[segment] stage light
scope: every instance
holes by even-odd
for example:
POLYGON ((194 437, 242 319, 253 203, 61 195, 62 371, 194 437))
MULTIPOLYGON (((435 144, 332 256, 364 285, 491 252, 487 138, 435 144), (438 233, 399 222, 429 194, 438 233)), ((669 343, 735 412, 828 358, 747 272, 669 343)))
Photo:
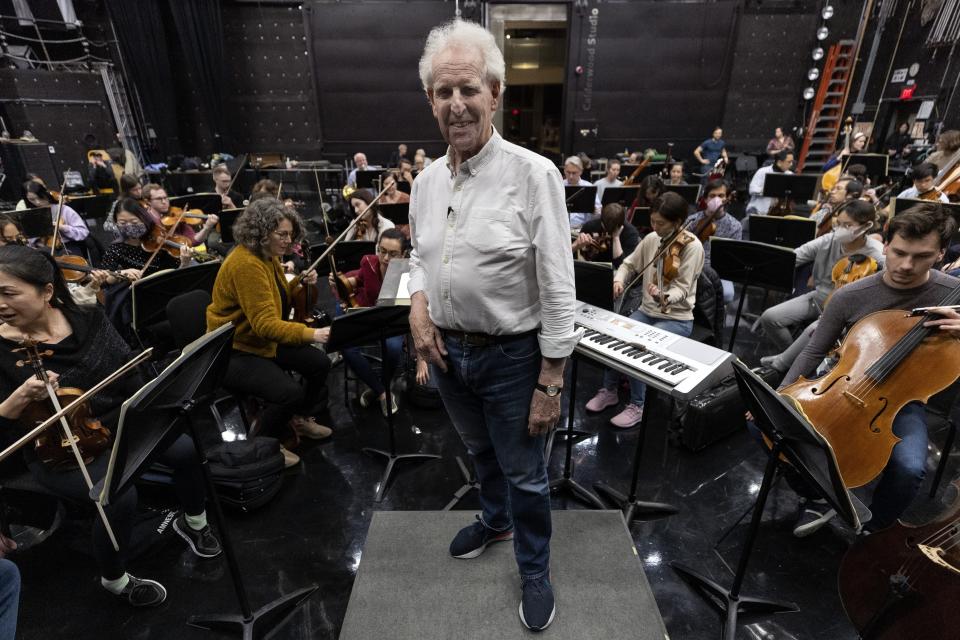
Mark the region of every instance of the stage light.
POLYGON ((824 26, 817 29, 816 36, 819 41, 825 40, 829 36, 829 31, 826 26, 824 26))
POLYGON ((812 58, 815 62, 821 60, 824 56, 824 50, 822 47, 818 47, 813 50, 812 54, 812 58))
POLYGON ((803 92, 803 98, 808 101, 814 98, 815 94, 815 89, 811 86, 806 88, 803 92))
POLYGON ((823 9, 821 13, 823 19, 828 20, 833 17, 834 13, 834 8, 828 4, 823 9))
POLYGON ((818 68, 814 67, 808 71, 807 77, 809 81, 814 81, 818 78, 820 73, 818 68))

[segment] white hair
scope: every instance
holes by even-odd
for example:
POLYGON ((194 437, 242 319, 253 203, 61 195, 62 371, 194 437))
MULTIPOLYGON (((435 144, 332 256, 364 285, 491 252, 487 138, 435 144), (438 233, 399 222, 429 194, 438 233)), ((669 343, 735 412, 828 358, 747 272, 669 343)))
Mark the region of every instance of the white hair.
POLYGON ((427 38, 423 53, 419 63, 419 74, 424 90, 429 92, 433 83, 433 61, 437 54, 452 48, 475 50, 479 53, 483 61, 483 75, 488 83, 499 83, 501 94, 505 87, 505 63, 503 55, 496 43, 493 34, 478 24, 460 19, 456 19, 432 29, 427 38))
POLYGON ((575 165, 577 167, 583 172, 583 163, 581 159, 577 156, 569 156, 564 162, 564 166, 571 164, 575 165))

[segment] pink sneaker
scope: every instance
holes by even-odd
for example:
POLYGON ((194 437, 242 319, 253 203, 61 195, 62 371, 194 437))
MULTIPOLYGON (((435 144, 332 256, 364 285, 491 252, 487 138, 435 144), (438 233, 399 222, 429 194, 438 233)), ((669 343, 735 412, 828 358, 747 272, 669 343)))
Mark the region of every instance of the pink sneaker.
POLYGON ((619 401, 618 393, 602 387, 586 405, 586 409, 591 412, 600 412, 608 407, 617 405, 619 401))
POLYGON ((610 420, 611 424, 617 427, 624 428, 630 428, 635 426, 641 421, 643 413, 643 407, 628 402, 624 409, 610 420))

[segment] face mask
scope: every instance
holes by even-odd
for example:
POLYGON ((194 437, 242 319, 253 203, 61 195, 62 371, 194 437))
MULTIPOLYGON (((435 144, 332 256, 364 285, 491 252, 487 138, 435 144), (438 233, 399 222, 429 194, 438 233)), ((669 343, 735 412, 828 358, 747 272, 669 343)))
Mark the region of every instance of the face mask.
POLYGON ((123 239, 138 239, 142 237, 146 234, 146 225, 142 222, 139 221, 120 225, 117 225, 118 231, 123 239))
POLYGON ((849 243, 863 235, 869 228, 865 226, 854 228, 838 227, 835 231, 835 237, 843 243, 845 244, 849 243))

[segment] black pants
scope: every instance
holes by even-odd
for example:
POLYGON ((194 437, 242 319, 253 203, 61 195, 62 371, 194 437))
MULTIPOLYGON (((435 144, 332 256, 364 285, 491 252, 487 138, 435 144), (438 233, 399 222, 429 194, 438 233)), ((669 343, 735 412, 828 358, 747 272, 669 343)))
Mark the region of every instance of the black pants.
MULTIPOLYGON (((124 563, 125 551, 128 546, 137 504, 137 493, 135 488, 131 488, 104 508, 120 548, 119 554, 114 549, 98 513, 95 517, 92 529, 93 552, 103 577, 109 580, 120 578, 125 572, 124 563)), ((196 450, 191 439, 185 435, 180 435, 156 460, 172 468, 175 490, 181 506, 188 515, 200 515, 205 509, 205 483, 196 450)), ((89 492, 79 469, 62 472, 50 468, 37 460, 28 463, 31 472, 40 483, 59 496, 80 504, 90 504, 89 492)), ((109 452, 104 452, 87 467, 91 478, 95 485, 105 474, 109 460, 109 452)))
POLYGON ((330 367, 330 360, 324 352, 311 346, 295 346, 279 345, 276 356, 271 359, 245 352, 233 351, 224 382, 224 387, 233 393, 261 398, 268 405, 261 419, 262 429, 260 434, 276 436, 294 415, 311 416, 320 410, 326 397, 326 380, 330 367), (304 385, 287 375, 287 370, 297 372, 303 377, 304 385))

